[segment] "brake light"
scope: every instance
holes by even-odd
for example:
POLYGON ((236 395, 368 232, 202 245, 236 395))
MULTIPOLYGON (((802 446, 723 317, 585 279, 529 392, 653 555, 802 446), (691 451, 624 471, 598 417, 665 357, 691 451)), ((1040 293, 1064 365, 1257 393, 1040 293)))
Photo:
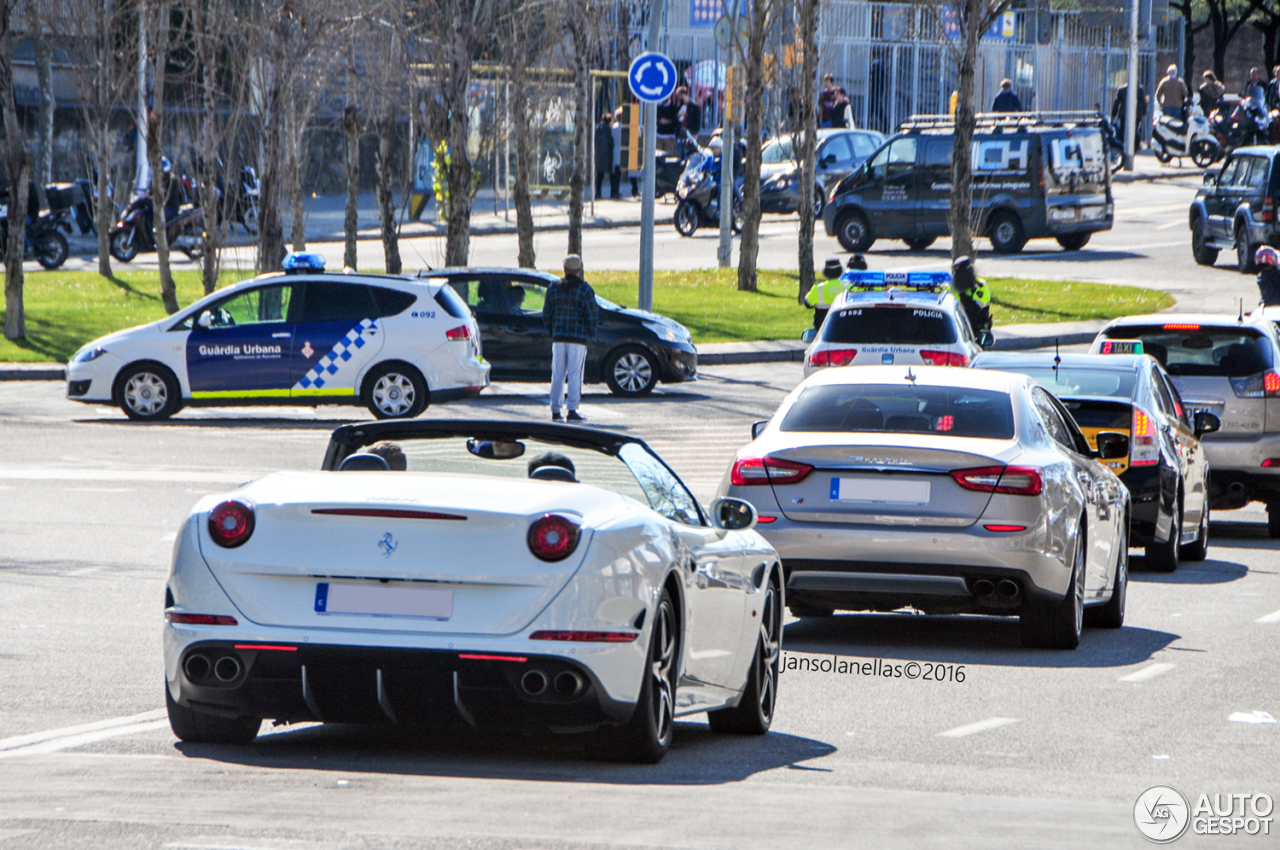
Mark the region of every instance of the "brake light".
MULTIPOLYGON (((769 524, 775 522, 777 518, 776 516, 772 516, 758 515, 757 520, 757 524, 769 524)), ((1268 465, 1264 461, 1264 466, 1268 465)))
POLYGON ((950 473, 960 486, 966 489, 983 492, 1017 495, 1039 495, 1043 489, 1043 478, 1040 470, 1033 467, 1011 466, 992 466, 969 469, 955 470, 950 473))
POLYGON ((460 341, 468 340, 473 338, 472 332, 469 325, 464 325, 446 331, 446 336, 449 340, 460 341))
POLYGON ((1140 408, 1134 407, 1132 416, 1130 466, 1149 466, 1158 464, 1159 452, 1155 439, 1156 433, 1156 427, 1154 421, 1140 408))
POLYGON ((311 513, 318 515, 352 516, 361 517, 411 519, 465 521, 466 516, 436 512, 416 510, 371 508, 338 508, 334 509, 312 509, 311 513))
POLYGON ((237 626, 238 622, 235 617, 224 615, 192 614, 173 612, 166 612, 165 617, 167 622, 175 624, 231 626, 237 626))
POLYGON ((1262 462, 1261 467, 1264 468, 1275 468, 1280 467, 1280 458, 1267 458, 1262 462))
POLYGON ((579 526, 567 517, 553 514, 548 514, 533 523, 529 530, 527 537, 528 546, 534 555, 543 561, 558 561, 568 557, 576 548, 579 538, 579 526))
POLYGON ((1275 220, 1275 198, 1269 196, 1264 199, 1260 217, 1263 222, 1271 222, 1275 220))
POLYGON ((984 527, 988 531, 996 533, 1009 533, 1025 531, 1027 526, 1016 525, 986 524, 984 527))
POLYGON ((1201 326, 1199 324, 1185 323, 1168 323, 1163 325, 1163 329, 1168 330, 1200 330, 1201 326))
POLYGON ((921 350, 919 354, 926 364, 937 366, 948 366, 965 367, 969 365, 969 360, 967 356, 961 353, 931 350, 921 350))
POLYGON ((785 484, 796 483, 804 479, 813 469, 812 465, 768 457, 763 458, 738 458, 731 469, 731 483, 737 486, 746 486, 770 483, 777 484, 785 484))
POLYGON ((1233 390, 1237 397, 1250 398, 1275 397, 1280 396, 1280 374, 1270 371, 1250 376, 1230 379, 1233 390))
POLYGON ((214 542, 225 548, 234 548, 244 544, 252 535, 255 525, 254 510, 249 504, 235 500, 229 500, 220 504, 211 511, 208 520, 208 531, 214 542))
POLYGON ((560 631, 545 630, 532 633, 529 640, 544 640, 582 642, 633 642, 639 636, 638 632, 573 631, 560 631))
POLYGON ((809 359, 809 365, 813 367, 846 366, 854 360, 857 354, 857 350, 848 348, 837 348, 835 349, 825 349, 813 352, 809 359))
POLYGON ((267 651, 297 651, 298 647, 293 646, 262 644, 235 644, 233 648, 244 650, 267 651))

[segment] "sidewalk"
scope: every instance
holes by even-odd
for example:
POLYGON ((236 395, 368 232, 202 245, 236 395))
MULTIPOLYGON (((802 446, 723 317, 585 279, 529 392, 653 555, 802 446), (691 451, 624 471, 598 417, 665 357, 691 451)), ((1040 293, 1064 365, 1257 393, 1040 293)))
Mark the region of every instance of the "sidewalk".
POLYGON ((1195 165, 1190 158, 1172 160, 1167 164, 1161 164, 1155 157, 1151 149, 1139 151, 1135 158, 1133 171, 1121 171, 1112 173, 1112 184, 1124 184, 1162 180, 1188 179, 1199 183, 1205 170, 1195 165))

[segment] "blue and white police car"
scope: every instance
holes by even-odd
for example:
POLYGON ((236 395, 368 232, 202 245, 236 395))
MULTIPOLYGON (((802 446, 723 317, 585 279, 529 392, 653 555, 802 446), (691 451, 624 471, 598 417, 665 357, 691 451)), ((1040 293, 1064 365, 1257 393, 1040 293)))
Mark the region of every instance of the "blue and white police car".
POLYGON ((925 365, 966 367, 990 340, 988 333, 980 339, 971 328, 962 306, 952 292, 950 272, 846 271, 840 279, 848 288, 836 298, 825 320, 805 354, 805 377, 823 368, 856 365, 925 365))
POLYGON ((67 365, 67 395, 77 402, 118 405, 131 420, 165 420, 185 405, 236 406, 251 404, 364 404, 377 418, 410 418, 419 415, 428 405, 475 396, 488 386, 490 367, 482 358, 478 326, 466 303, 443 281, 384 275, 324 273, 324 260, 319 254, 289 254, 282 272, 265 274, 222 289, 163 320, 109 334, 82 347, 67 365))

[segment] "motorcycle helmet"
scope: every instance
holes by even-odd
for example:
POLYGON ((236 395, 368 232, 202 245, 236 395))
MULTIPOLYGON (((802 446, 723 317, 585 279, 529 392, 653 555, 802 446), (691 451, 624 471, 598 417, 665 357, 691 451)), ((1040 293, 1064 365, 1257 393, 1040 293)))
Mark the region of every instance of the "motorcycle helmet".
POLYGON ((170 160, 166 157, 161 157, 161 169, 163 173, 168 174, 172 172, 172 165, 170 160))
POLYGON ((1255 260, 1260 265, 1267 265, 1276 268, 1280 268, 1280 253, 1274 248, 1265 245, 1258 248, 1255 254, 1255 260))
POLYGON ((723 138, 718 136, 713 136, 710 140, 708 144, 709 149, 715 154, 721 153, 723 148, 723 138))

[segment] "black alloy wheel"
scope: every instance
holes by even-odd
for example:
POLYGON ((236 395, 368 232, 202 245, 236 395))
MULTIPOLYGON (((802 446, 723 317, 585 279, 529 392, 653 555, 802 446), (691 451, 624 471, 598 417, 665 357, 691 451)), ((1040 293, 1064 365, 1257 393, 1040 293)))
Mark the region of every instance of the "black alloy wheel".
POLYGON ((623 346, 605 359, 603 370, 606 383, 613 394, 622 397, 636 398, 649 395, 658 382, 658 367, 653 355, 641 346, 623 346))
POLYGON ((748 674, 748 679, 738 706, 708 712, 708 722, 713 732, 749 735, 762 735, 768 733, 776 705, 779 676, 782 624, 782 608, 776 583, 770 577, 760 611, 760 629, 754 658, 748 674))
POLYGON ((814 200, 813 204, 814 212, 814 218, 815 222, 821 219, 822 212, 825 206, 825 200, 822 187, 816 184, 813 189, 814 195, 814 200))
POLYGON ((203 713, 180 705, 174 701, 166 682, 165 686, 166 704, 169 722, 174 735, 186 743, 235 744, 250 744, 257 736, 262 722, 261 718, 249 717, 227 718, 203 713))
POLYGON ((1255 273, 1257 269, 1255 257, 1255 247, 1250 243, 1246 226, 1241 225, 1236 228, 1235 242, 1238 270, 1243 273, 1255 273))
POLYGON ((993 216, 989 225, 987 233, 993 247, 998 253, 1006 254, 1019 253, 1024 247, 1027 240, 1020 220, 1016 214, 1004 209, 993 216))
POLYGON ((1175 499, 1170 520, 1170 530, 1167 541, 1160 543, 1153 543, 1145 547, 1146 561, 1147 568, 1155 572, 1170 573, 1175 572, 1179 564, 1179 558, 1181 531, 1181 502, 1180 497, 1175 499))
MULTIPOLYGON (((1083 533, 1078 536, 1074 563, 1067 593, 1059 603, 1052 604, 1025 602, 1026 606, 1020 616, 1021 637, 1024 645, 1030 647, 1073 650, 1078 647, 1082 633, 1084 617, 1084 593, 1087 541, 1083 533)), ((1082 516, 1080 529, 1084 529, 1086 520, 1082 516)))
POLYGON ((138 255, 140 237, 135 228, 130 227, 111 236, 109 248, 112 257, 122 262, 130 262, 138 255))
POLYGON ((597 740, 598 753, 602 757, 637 763, 653 764, 659 762, 668 750, 674 735, 675 696, 680 654, 680 639, 679 618, 669 590, 664 588, 655 612, 639 698, 630 720, 620 728, 603 730, 597 740))
POLYGON ((692 236, 698 228, 700 216, 698 209, 691 202, 682 200, 677 206, 673 216, 673 224, 680 235, 687 237, 692 236))
POLYGON ((1193 256, 1197 264, 1204 266, 1214 266, 1221 250, 1208 245, 1207 224, 1203 217, 1197 217, 1192 226, 1192 248, 1193 256))
POLYGON ((869 250, 874 241, 869 225, 863 214, 857 211, 851 211, 844 214, 837 223, 836 236, 841 246, 847 251, 854 253, 864 253, 869 250))
MULTIPOLYGON (((1181 547, 1179 555, 1181 560, 1187 562, 1202 562, 1207 558, 1209 542, 1210 507, 1207 495, 1203 502, 1202 514, 1196 539, 1191 543, 1181 547)), ((1205 494, 1209 493, 1207 481, 1205 487, 1205 494)))
POLYGON ((61 266, 66 260, 69 254, 69 247, 65 236, 56 229, 37 238, 34 243, 36 258, 40 265, 46 269, 55 269, 61 266))
POLYGON ((1217 159, 1219 154, 1219 148, 1216 143, 1201 139, 1194 143, 1191 150, 1191 154, 1193 161, 1198 167, 1206 168, 1213 164, 1217 159))

